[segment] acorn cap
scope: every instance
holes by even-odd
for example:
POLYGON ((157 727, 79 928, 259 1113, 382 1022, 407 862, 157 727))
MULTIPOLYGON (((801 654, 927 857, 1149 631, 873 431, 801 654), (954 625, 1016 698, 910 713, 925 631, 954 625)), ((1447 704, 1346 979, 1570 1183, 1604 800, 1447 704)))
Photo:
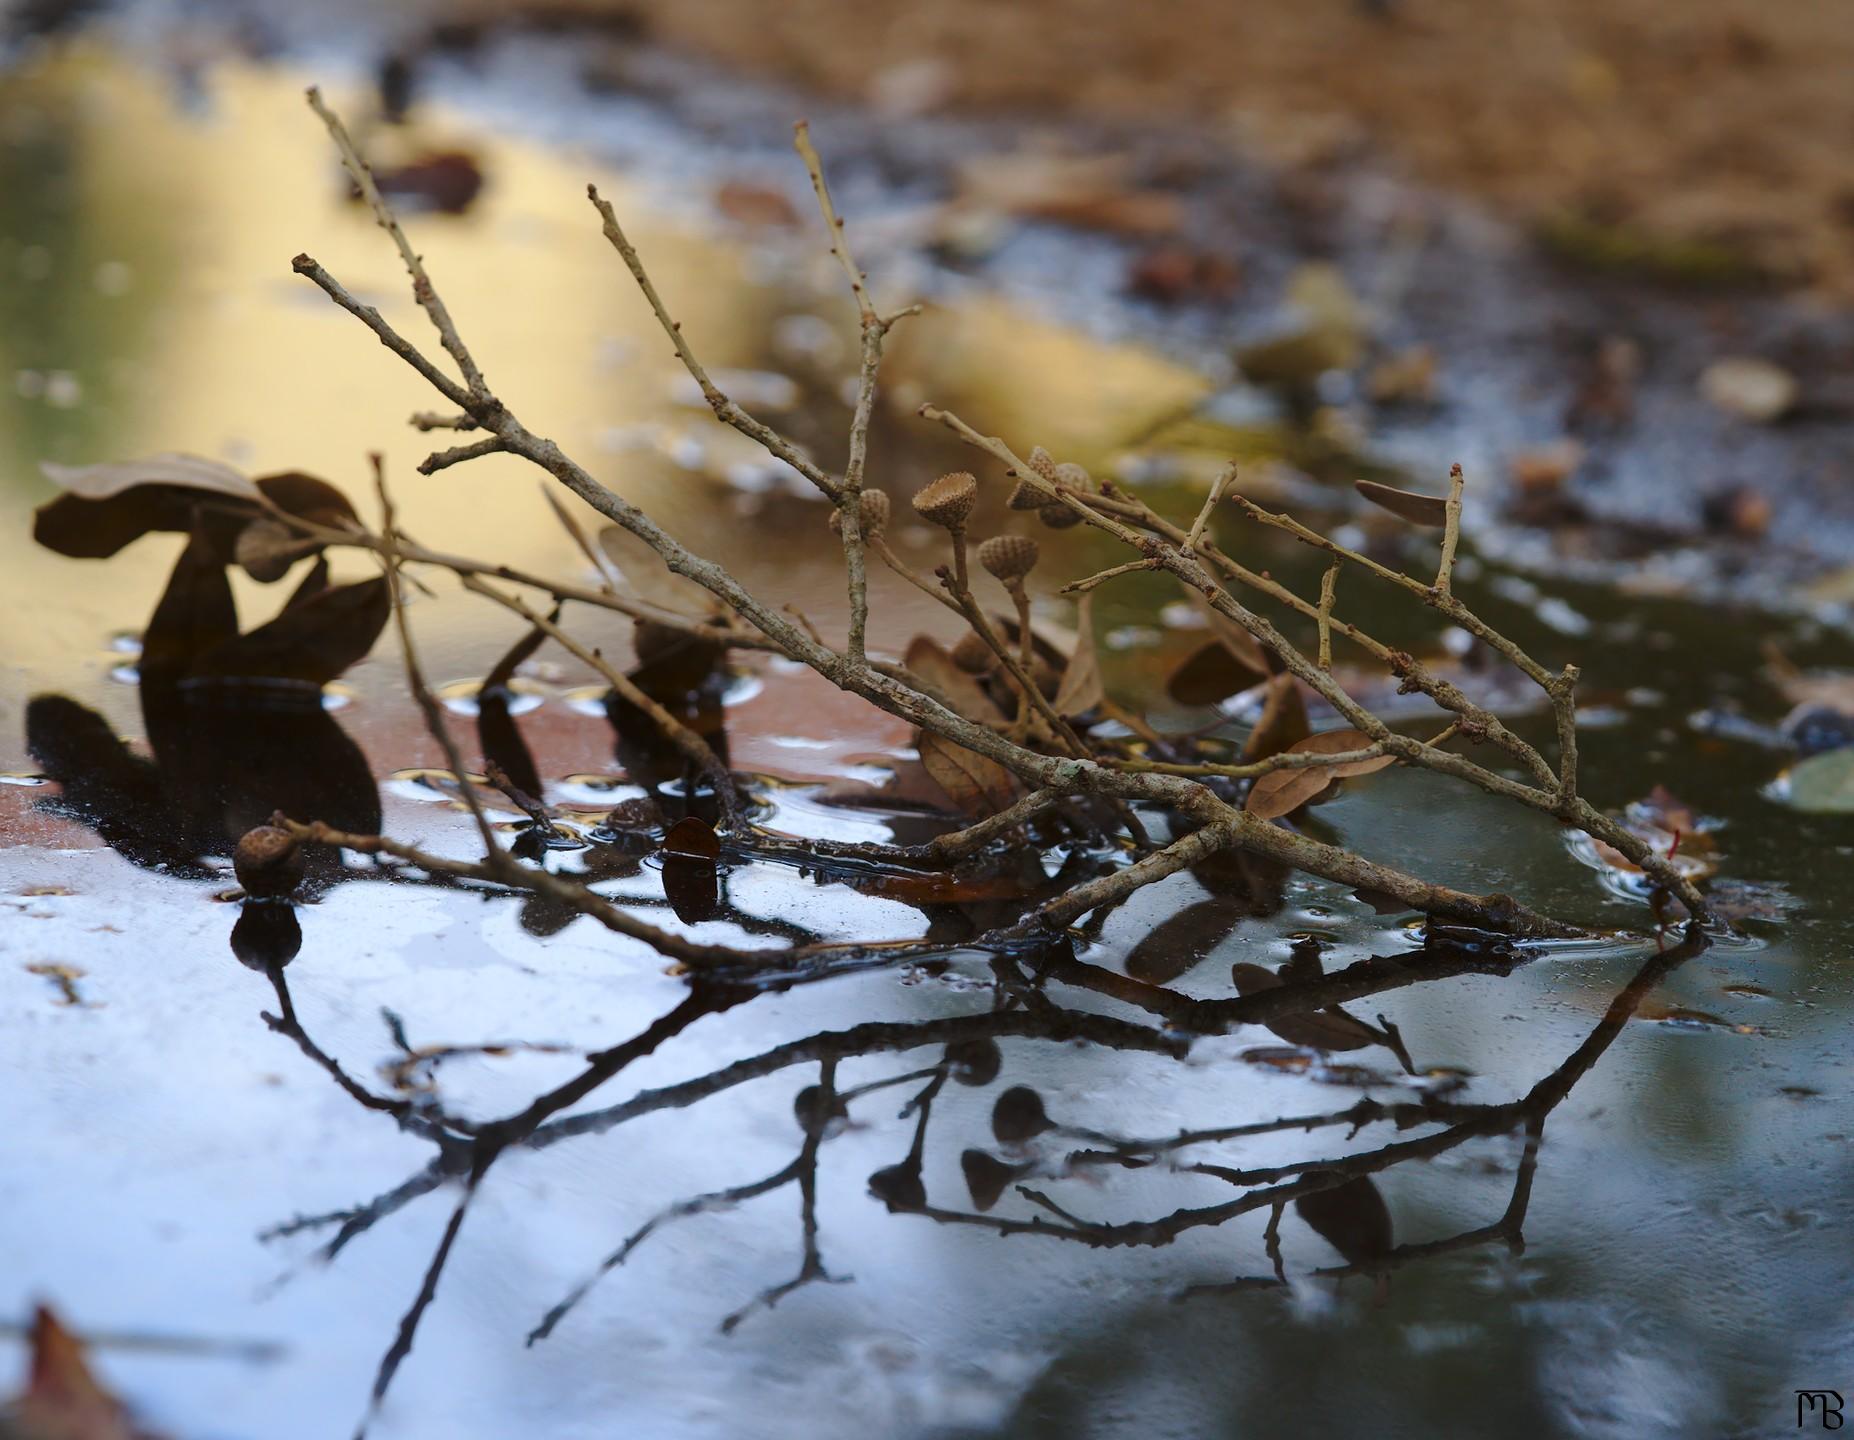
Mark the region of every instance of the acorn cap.
POLYGON ((964 672, 977 676, 989 674, 997 664, 995 653, 976 632, 968 630, 954 645, 950 652, 951 659, 964 672))
POLYGON ((246 832, 237 843, 234 853, 234 869, 238 882, 249 896, 267 898, 283 896, 292 892, 303 875, 303 860, 295 838, 286 830, 270 826, 258 826, 246 832))
MULTIPOLYGON (((860 530, 865 539, 881 534, 886 527, 891 513, 891 505, 888 495, 880 489, 864 489, 861 493, 859 510, 860 530)), ((829 520, 829 528, 834 535, 841 532, 841 512, 833 508, 829 520)))
POLYGON ((1051 455, 1042 446, 1034 446, 1027 457, 1028 465, 1046 480, 1055 483, 1058 478, 1058 468, 1051 455))
POLYGON ((1035 540, 1027 536, 1013 534, 990 537, 978 547, 977 555, 982 566, 994 576, 1008 585, 1019 581, 1035 567, 1039 557, 1039 546, 1035 540))
POLYGON ((1081 523, 1082 517, 1067 505, 1056 501, 1037 510, 1038 517, 1047 528, 1060 530, 1081 523))
POLYGON ((1055 478, 1058 483, 1083 491, 1091 491, 1095 488, 1092 476, 1084 466, 1074 462, 1063 462, 1055 467, 1055 478))
POLYGON ((1007 508, 1016 511, 1025 512, 1038 510, 1048 502, 1047 494, 1033 486, 1029 481, 1020 477, 1007 500, 1007 508))
POLYGON ((949 530, 962 530, 976 503, 977 480, 970 472, 952 472, 941 476, 917 492, 912 498, 913 507, 924 519, 949 530))

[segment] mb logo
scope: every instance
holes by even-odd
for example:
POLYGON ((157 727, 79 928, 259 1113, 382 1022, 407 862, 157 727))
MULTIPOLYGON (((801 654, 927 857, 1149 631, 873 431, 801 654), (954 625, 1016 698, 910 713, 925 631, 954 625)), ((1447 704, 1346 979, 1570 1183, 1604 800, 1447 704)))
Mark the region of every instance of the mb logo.
POLYGON ((1798 1429, 1806 1425, 1806 1417, 1812 1414, 1819 1416, 1819 1428, 1827 1430, 1841 1430, 1844 1420, 1842 1411, 1843 1401, 1840 1392, 1828 1389, 1796 1390, 1797 1399, 1798 1429))

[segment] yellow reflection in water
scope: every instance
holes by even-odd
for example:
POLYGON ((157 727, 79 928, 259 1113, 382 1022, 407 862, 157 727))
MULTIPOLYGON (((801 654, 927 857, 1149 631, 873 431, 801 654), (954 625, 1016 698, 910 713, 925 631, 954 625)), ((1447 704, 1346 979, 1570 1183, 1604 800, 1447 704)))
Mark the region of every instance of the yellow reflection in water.
MULTIPOLYGON (((94 658, 105 633, 141 623, 178 545, 171 537, 144 540, 110 563, 68 561, 29 545, 29 510, 53 492, 35 473, 42 458, 84 462, 179 449, 227 458, 253 474, 300 468, 340 483, 366 508, 365 452, 384 451, 408 530, 428 545, 572 575, 585 566, 536 495, 538 471, 498 456, 425 479, 413 467, 433 446, 404 420, 442 403, 415 375, 289 267, 305 250, 435 357, 441 353, 388 242, 345 191, 325 134, 302 102, 302 74, 229 62, 205 76, 203 104, 183 105, 170 86, 108 50, 83 45, 0 87, 0 142, 9 145, 9 173, 28 166, 63 198, 55 220, 17 213, 0 223, 0 285, 41 286, 0 341, 0 372, 57 369, 82 378, 83 396, 60 413, 43 394, 13 397, 0 502, 0 603, 10 615, 9 660, 55 682, 62 653, 94 658), (78 310, 99 320, 79 327, 61 321, 78 310)), ((475 151, 489 183, 466 217, 412 216, 408 226, 474 353, 511 407, 695 548, 727 563, 774 601, 797 600, 824 626, 842 623, 841 580, 817 506, 740 500, 719 478, 745 444, 673 397, 677 365, 584 200, 588 178, 616 203, 663 292, 711 368, 767 366, 768 337, 781 314, 816 309, 841 326, 848 308, 833 291, 796 298, 747 274, 749 256, 735 240, 656 222, 639 190, 598 163, 475 130, 448 116, 426 120, 416 143, 475 151)), ((1140 351, 1110 349, 983 301, 937 312, 897 334, 894 399, 940 399, 1025 446, 1039 439, 1063 457, 1094 461, 1147 421, 1202 391, 1198 377, 1140 351)), ((440 626, 450 667, 506 642, 506 625, 457 623, 440 626)), ((875 599, 911 628, 922 607, 905 587, 879 579, 875 599)), ((820 458, 831 464, 847 409, 831 394, 820 458)), ((239 598, 263 613, 281 597, 245 584, 239 598)), ((334 94, 363 133, 363 101, 334 94)), ((373 149, 414 144, 405 135, 373 134, 373 149)))

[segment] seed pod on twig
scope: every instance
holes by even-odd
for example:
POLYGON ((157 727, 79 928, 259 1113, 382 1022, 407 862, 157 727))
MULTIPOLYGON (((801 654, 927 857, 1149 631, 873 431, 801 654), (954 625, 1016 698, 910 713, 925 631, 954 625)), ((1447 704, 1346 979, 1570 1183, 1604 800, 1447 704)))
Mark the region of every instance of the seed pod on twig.
POLYGON ((1057 483, 1059 476, 1059 468, 1047 450, 1040 446, 1034 446, 1027 457, 1028 465, 1050 483, 1057 483))
POLYGON ((1080 491, 1091 492, 1095 489, 1091 473, 1083 466, 1074 462, 1063 462, 1055 467, 1055 478, 1058 483, 1080 491))
POLYGON ((978 558, 983 567, 1008 587, 1016 587, 1035 566, 1039 558, 1039 547, 1035 539, 1020 535, 1002 535, 989 538, 978 547, 978 558))
MULTIPOLYGON (((860 529, 865 540, 880 535, 886 528, 891 512, 891 504, 887 493, 878 489, 866 489, 861 492, 859 511, 860 529)), ((829 528, 834 535, 841 532, 841 512, 833 508, 829 520, 829 528)))
POLYGON ((1046 494, 1035 487, 1027 480, 1020 478, 1007 500, 1007 508, 1016 511, 1025 512, 1038 510, 1048 502, 1046 494))
POLYGON ((246 832, 239 840, 234 852, 234 869, 238 882, 249 897, 272 898, 290 894, 303 876, 304 865, 297 842, 289 832, 273 826, 258 826, 246 832))
POLYGON ((1082 517, 1065 504, 1058 502, 1043 506, 1037 512, 1038 517, 1046 527, 1057 530, 1069 528, 1081 522, 1082 517))
POLYGON ((961 670, 969 674, 982 676, 990 673, 997 665, 996 655, 980 636, 972 631, 967 631, 952 648, 950 654, 953 661, 961 670))
POLYGON ((950 531, 962 531, 975 506, 977 491, 977 480, 970 472, 952 472, 943 475, 920 490, 912 498, 913 507, 926 520, 950 531))

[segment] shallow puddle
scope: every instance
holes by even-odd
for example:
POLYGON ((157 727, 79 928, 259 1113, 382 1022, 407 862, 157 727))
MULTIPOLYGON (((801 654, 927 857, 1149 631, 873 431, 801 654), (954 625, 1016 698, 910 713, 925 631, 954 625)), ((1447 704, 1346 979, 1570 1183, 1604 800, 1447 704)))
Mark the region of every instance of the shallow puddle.
MULTIPOLYGON (((707 894, 679 891, 658 857, 597 823, 645 788, 624 767, 593 675, 553 649, 526 665, 507 711, 571 837, 547 861, 659 925, 736 946, 843 945, 835 978, 706 1009, 656 955, 548 902, 347 857, 318 872, 299 905, 236 901, 229 843, 276 807, 467 857, 476 837, 385 640, 314 704, 153 686, 137 647, 179 542, 151 536, 108 562, 68 560, 29 543, 32 510, 53 494, 36 467, 183 449, 331 478, 366 509, 365 451, 384 448, 406 528, 428 547, 591 579, 522 466, 501 456, 421 480, 417 382, 288 268, 304 248, 410 332, 418 319, 378 231, 349 205, 292 71, 220 66, 192 107, 116 55, 85 48, 0 82, 0 168, 19 204, 0 217, 6 434, 0 785, 0 1087, 10 1100, 0 1190, 0 1319, 49 1300, 150 1425, 178 1436, 346 1434, 437 1257, 443 1273, 370 1434, 383 1436, 1344 1435, 1656 1436, 1792 1433, 1797 1390, 1854 1383, 1854 1159, 1846 1116, 1854 977, 1847 818, 1795 813, 1764 792, 1782 757, 1692 716, 1725 704, 1770 723, 1758 642, 1829 661, 1835 640, 1783 623, 1477 571, 1474 601, 1548 659, 1585 664, 1585 790, 1617 809, 1663 782, 1716 827, 1722 877, 1759 886, 1758 917, 1693 957, 1649 938, 1507 950, 1489 937, 1425 932, 1324 881, 1293 877, 1265 919, 1228 887, 1180 873, 1078 932, 1072 958, 960 949, 1063 868, 1106 862, 1062 847, 1011 857, 955 889, 852 865, 727 853, 707 894), (1294 1026, 1218 1023, 1241 964, 1328 979, 1369 1046, 1335 1048, 1294 1026), (25 743, 46 696, 100 716, 59 786, 25 743), (466 1128, 506 1119, 506 1150, 474 1184, 466 1128), (858 943, 920 939, 902 963, 864 963, 858 943)), ((822 511, 695 407, 581 197, 589 174, 616 200, 690 336, 835 465, 851 339, 827 256, 718 229, 598 162, 481 133, 461 114, 424 118, 421 145, 467 143, 489 180, 466 217, 420 217, 414 233, 479 357, 528 417, 694 547, 834 634, 846 612, 822 511)), ((1038 324, 980 295, 936 311, 896 341, 894 389, 1095 463, 1207 388, 1189 370, 1038 324)), ((819 840, 919 842, 943 826, 882 783, 913 765, 909 730, 786 663, 746 656, 717 708, 771 830, 819 840)), ((1318 812, 1337 838, 1388 862, 1642 937, 1647 909, 1546 821, 1395 771, 1318 812)), ((1162 679, 1203 636, 1155 576, 1103 591, 1096 617, 1110 688, 1168 723, 1216 718, 1164 700, 1162 679)), ((409 612, 460 743, 487 750, 477 687, 522 628, 439 577, 409 612)), ((882 482, 898 496, 961 458, 896 405, 877 430, 882 482)), ((884 572, 871 587, 880 646, 947 629, 936 607, 884 572)), ((1078 576, 1116 557, 1074 532, 1047 540, 1049 573, 1078 576)), ((628 655, 629 627, 581 608, 574 633, 628 655)), ((269 614, 281 589, 236 579, 241 613, 269 614)), ((1263 550, 1274 572, 1310 589, 1304 558, 1263 550)), ((1434 655, 1445 642, 1414 615, 1401 642, 1434 655)), ((1189 514, 1182 484, 1150 495, 1189 514)))

